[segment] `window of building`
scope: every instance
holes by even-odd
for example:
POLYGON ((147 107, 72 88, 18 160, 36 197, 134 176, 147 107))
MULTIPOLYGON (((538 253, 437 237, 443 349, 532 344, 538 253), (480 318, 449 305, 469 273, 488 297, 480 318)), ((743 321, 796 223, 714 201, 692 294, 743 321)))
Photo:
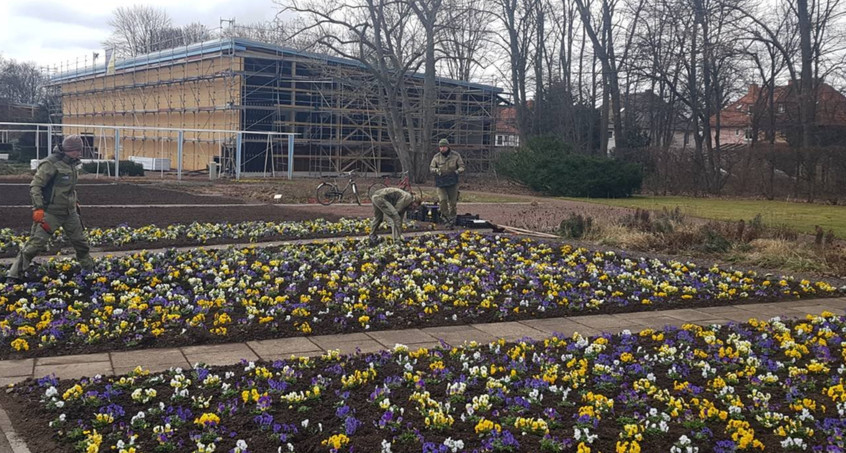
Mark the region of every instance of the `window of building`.
POLYGON ((515 135, 496 135, 494 143, 496 147, 519 147, 519 136, 515 135))

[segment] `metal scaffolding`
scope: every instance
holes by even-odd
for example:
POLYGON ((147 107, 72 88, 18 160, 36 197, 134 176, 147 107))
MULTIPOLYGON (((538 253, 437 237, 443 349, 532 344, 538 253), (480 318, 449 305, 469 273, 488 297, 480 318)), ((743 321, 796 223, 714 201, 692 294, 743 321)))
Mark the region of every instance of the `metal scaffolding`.
MULTIPOLYGON (((123 155, 177 157, 175 129, 182 129, 186 169, 203 169, 212 159, 231 172, 320 174, 354 170, 369 173, 396 172, 400 163, 388 137, 386 115, 378 106, 375 82, 355 61, 308 53, 240 38, 215 40, 93 66, 56 68, 49 87, 61 101, 51 113, 51 120, 76 133, 93 133, 75 125, 84 123, 123 127, 123 155), (235 136, 230 135, 222 139, 206 130, 243 131, 243 161, 234 169, 235 136), (266 132, 295 134, 293 160, 287 159, 286 140, 266 132)), ((495 109, 501 104, 500 88, 439 78, 433 146, 441 138, 448 138, 462 154, 470 172, 485 172, 490 168, 493 143, 495 109)), ((413 103, 421 101, 422 77, 415 75, 408 77, 406 88, 413 103)))

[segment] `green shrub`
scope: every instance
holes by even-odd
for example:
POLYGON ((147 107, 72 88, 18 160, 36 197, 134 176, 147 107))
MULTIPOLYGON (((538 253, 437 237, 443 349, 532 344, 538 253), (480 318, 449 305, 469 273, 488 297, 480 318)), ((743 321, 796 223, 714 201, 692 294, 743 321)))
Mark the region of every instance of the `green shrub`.
POLYGON ((727 238, 722 230, 724 226, 723 224, 716 222, 709 222, 708 224, 704 225, 700 228, 700 231, 703 236, 702 242, 694 248, 706 253, 722 253, 726 252, 732 248, 732 242, 727 238))
POLYGON ((629 197, 642 186, 642 173, 639 165, 605 158, 574 154, 570 146, 557 138, 539 137, 529 140, 527 147, 514 152, 502 153, 495 162, 496 170, 507 177, 518 181, 537 191, 550 195, 557 196, 608 198, 629 197))
MULTIPOLYGON (((107 162, 100 162, 99 165, 95 162, 89 162, 82 165, 82 170, 88 173, 97 173, 99 169, 100 174, 105 174, 114 175, 115 171, 114 161, 109 161, 107 162)), ((142 165, 133 161, 121 160, 119 166, 120 176, 144 176, 144 170, 142 165)))
POLYGON ((591 231, 593 223, 593 219, 589 216, 584 217, 580 214, 571 213, 569 217, 561 221, 559 228, 559 234, 564 237, 577 239, 583 237, 591 231))

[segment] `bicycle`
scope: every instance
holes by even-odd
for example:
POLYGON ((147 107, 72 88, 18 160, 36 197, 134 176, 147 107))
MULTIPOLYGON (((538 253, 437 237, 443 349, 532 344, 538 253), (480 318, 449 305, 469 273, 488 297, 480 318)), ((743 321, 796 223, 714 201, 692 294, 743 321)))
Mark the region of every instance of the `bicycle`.
POLYGON ((354 177, 354 171, 341 173, 341 176, 348 176, 349 179, 343 189, 339 189, 337 183, 323 181, 317 188, 317 201, 323 205, 330 205, 333 203, 341 201, 346 193, 350 188, 357 204, 361 205, 356 183, 354 177))
MULTIPOLYGON (((384 176, 384 182, 378 181, 370 185, 367 190, 368 198, 372 198, 374 192, 380 189, 392 186, 389 176, 384 176)), ((395 187, 400 188, 409 192, 412 192, 410 180, 409 175, 409 171, 405 171, 400 174, 400 179, 395 187)))

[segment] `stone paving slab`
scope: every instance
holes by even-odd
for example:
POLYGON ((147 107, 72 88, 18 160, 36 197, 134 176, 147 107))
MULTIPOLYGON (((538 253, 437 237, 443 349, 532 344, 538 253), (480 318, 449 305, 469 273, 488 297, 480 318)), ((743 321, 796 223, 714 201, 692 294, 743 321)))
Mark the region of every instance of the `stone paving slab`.
POLYGON ((316 350, 312 351, 302 352, 283 354, 267 354, 263 356, 260 356, 260 359, 271 362, 278 361, 289 360, 293 358, 304 357, 318 357, 324 354, 326 352, 322 350, 316 350))
POLYGON ((71 364, 102 362, 109 362, 110 360, 109 353, 98 353, 96 354, 86 354, 36 358, 35 366, 71 364))
POLYGON ((714 318, 714 316, 708 313, 703 312, 697 309, 676 309, 672 310, 661 310, 661 315, 675 318, 685 323, 695 323, 699 321, 706 320, 714 318))
POLYGON ((843 315, 846 311, 840 303, 829 303, 809 304, 813 301, 801 301, 805 303, 799 303, 789 306, 791 310, 806 314, 819 315, 824 311, 828 311, 838 315, 843 315))
POLYGON ((708 326, 716 324, 721 325, 725 325, 734 322, 734 321, 724 318, 716 318, 715 318, 698 321, 694 323, 703 326, 708 326))
POLYGON ((599 334, 600 330, 595 329, 571 320, 576 318, 549 318, 547 319, 525 320, 519 322, 532 328, 546 332, 551 335, 557 333, 565 337, 570 337, 576 332, 586 336, 599 334))
POLYGON ((437 348, 442 343, 438 341, 430 341, 428 342, 414 343, 406 344, 410 351, 415 351, 422 348, 429 349, 437 348))
POLYGON ((242 360, 253 361, 258 360, 258 356, 250 349, 246 343, 228 343, 230 344, 194 346, 180 348, 191 366, 197 363, 204 363, 208 365, 227 365, 236 364, 242 360))
POLYGON ((370 341, 375 341, 368 334, 359 332, 360 333, 345 334, 323 335, 308 337, 311 341, 325 351, 336 349, 340 349, 346 343, 354 342, 357 343, 362 343, 370 341))
POLYGON ((23 440, 17 434, 13 428, 9 415, 4 409, 0 408, 0 429, 3 435, 0 435, 0 453, 31 453, 23 440))
POLYGON ((19 376, 3 377, 0 378, 0 387, 5 387, 11 384, 15 384, 16 383, 21 382, 33 376, 31 372, 30 374, 26 375, 19 376))
POLYGON ((497 339, 502 338, 508 341, 516 341, 526 337, 538 340, 548 337, 546 332, 536 329, 519 322, 500 322, 498 323, 476 324, 472 324, 471 327, 491 335, 497 339))
POLYGON ((479 343, 488 343, 496 340, 496 337, 486 332, 474 328, 470 326, 446 326, 442 327, 423 328, 422 331, 438 340, 442 340, 446 343, 452 346, 459 346, 472 341, 479 343))
POLYGON ((373 339, 366 339, 368 340, 354 341, 339 343, 337 347, 330 348, 333 350, 339 350, 341 354, 350 354, 361 353, 363 354, 381 351, 386 349, 385 346, 373 339))
POLYGON ((716 318, 721 318, 728 319, 735 322, 742 323, 747 322, 751 317, 750 312, 739 308, 736 306, 726 306, 724 307, 706 307, 697 310, 701 312, 708 314, 716 318))
POLYGON ((151 354, 149 350, 114 352, 110 353, 111 360, 115 375, 120 375, 125 374, 135 369, 139 363, 144 363, 143 368, 151 372, 156 372, 165 371, 173 367, 180 367, 184 369, 190 368, 191 364, 187 360, 182 351, 177 348, 169 349, 157 349, 151 354))
POLYGON ((643 328, 642 319, 631 319, 626 317, 615 315, 588 315, 570 318, 577 323, 591 328, 595 330, 603 331, 618 332, 627 329, 631 330, 643 328))
POLYGON ((8 360, 0 361, 0 377, 8 377, 30 375, 33 373, 35 364, 35 359, 22 359, 20 360, 8 360))
POLYGON ((40 365, 36 364, 33 375, 39 377, 55 374, 58 379, 78 379, 84 377, 91 377, 97 375, 110 375, 114 374, 111 362, 107 361, 102 361, 98 362, 72 363, 60 364, 40 365))
POLYGON ((437 342, 435 338, 419 329, 410 329, 406 330, 393 330, 370 332, 367 335, 387 347, 390 348, 397 344, 407 344, 430 342, 437 342))
MULTIPOLYGON (((657 330, 661 330, 668 325, 675 326, 679 324, 679 320, 668 316, 664 316, 653 312, 650 317, 639 317, 629 321, 624 325, 632 324, 634 320, 637 324, 635 328, 629 328, 630 331, 635 332, 649 328, 657 330)), ((612 316, 624 318, 620 321, 624 321, 628 314, 619 314, 612 316)))
POLYGON ((254 341, 250 341, 246 343, 261 359, 268 360, 277 360, 281 358, 287 358, 293 355, 303 355, 313 353, 322 354, 323 350, 308 338, 304 337, 282 338, 281 339, 254 341))
POLYGON ((806 313, 794 310, 790 307, 786 306, 779 308, 774 307, 770 308, 764 307, 759 308, 751 306, 739 306, 743 309, 750 313, 750 318, 755 318, 761 320, 767 320, 776 317, 784 319, 788 319, 804 317, 806 313), (744 307, 750 307, 748 308, 743 308, 744 307))
POLYGON ((835 298, 823 299, 828 303, 842 308, 846 308, 846 297, 842 298, 838 298, 834 299, 835 298))

